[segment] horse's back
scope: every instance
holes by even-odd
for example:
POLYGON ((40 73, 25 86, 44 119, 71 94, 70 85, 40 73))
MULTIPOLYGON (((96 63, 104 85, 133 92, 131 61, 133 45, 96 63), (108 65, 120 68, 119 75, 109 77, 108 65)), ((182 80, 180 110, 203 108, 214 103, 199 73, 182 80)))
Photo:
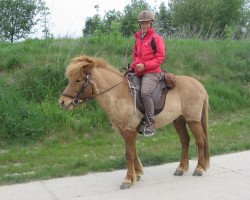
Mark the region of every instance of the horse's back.
POLYGON ((182 88, 190 90, 197 90, 202 93, 207 94, 207 93, 204 87, 199 80, 193 77, 189 76, 183 76, 180 75, 176 76, 176 84, 179 89, 183 89, 182 88))

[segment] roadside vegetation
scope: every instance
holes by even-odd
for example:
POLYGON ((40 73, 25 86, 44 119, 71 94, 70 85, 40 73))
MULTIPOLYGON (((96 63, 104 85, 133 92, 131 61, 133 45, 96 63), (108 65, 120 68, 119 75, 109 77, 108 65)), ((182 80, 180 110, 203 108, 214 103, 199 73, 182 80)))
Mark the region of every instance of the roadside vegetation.
MULTIPOLYGON (((17 43, 0 43, 0 185, 8 184, 73 175, 81 175, 92 172, 122 169, 126 167, 124 142, 121 137, 111 126, 106 114, 95 101, 91 100, 74 111, 67 111, 60 108, 58 104, 58 98, 67 84, 64 75, 65 70, 71 59, 81 54, 102 57, 115 67, 122 71, 131 60, 132 49, 135 39, 115 36, 99 36, 95 37, 76 39, 66 39, 28 40, 17 43)), ((194 76, 202 82, 207 90, 210 98, 209 129, 209 134, 211 155, 221 154, 250 149, 250 40, 241 40, 237 41, 227 40, 165 39, 167 47, 167 60, 163 67, 174 74, 194 76)), ((139 135, 137 144, 138 152, 144 166, 160 164, 179 160, 181 147, 178 136, 171 124, 165 128, 159 129, 156 136, 151 138, 145 138, 139 135)), ((191 138, 190 159, 197 155, 197 150, 192 136, 191 138)))

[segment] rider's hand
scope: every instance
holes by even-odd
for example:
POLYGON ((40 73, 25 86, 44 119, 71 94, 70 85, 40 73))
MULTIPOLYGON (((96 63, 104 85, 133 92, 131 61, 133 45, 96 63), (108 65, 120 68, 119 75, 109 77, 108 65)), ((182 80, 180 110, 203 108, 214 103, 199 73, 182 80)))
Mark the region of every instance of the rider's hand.
POLYGON ((136 66, 138 71, 141 72, 144 70, 145 66, 143 63, 138 64, 136 66))

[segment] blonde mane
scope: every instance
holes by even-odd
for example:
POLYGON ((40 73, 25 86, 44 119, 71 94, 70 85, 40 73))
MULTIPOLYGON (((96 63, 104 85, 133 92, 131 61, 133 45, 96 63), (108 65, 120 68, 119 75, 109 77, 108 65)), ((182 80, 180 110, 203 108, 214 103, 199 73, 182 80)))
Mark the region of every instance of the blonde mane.
POLYGON ((95 67, 96 68, 102 68, 112 72, 118 75, 122 76, 122 74, 119 70, 115 68, 110 64, 108 62, 101 58, 97 58, 84 55, 81 55, 81 56, 74 58, 66 69, 65 75, 67 79, 71 80, 75 80, 81 77, 84 72, 95 67))

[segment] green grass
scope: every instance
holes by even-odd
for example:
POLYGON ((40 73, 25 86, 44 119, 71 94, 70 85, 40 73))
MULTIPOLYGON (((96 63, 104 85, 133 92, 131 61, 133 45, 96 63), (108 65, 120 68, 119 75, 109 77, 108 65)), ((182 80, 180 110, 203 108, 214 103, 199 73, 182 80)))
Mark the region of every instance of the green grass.
MULTIPOLYGON (((124 143, 120 135, 113 131, 105 132, 101 131, 82 135, 75 133, 60 132, 60 134, 50 135, 43 141, 32 145, 12 147, 5 149, 1 149, 0 158, 0 184, 6 184, 19 183, 33 180, 48 179, 54 177, 73 176, 86 174, 90 172, 103 171, 111 171, 117 169, 122 169, 126 167, 124 143)), ((222 154, 250 149, 250 116, 246 114, 249 113, 250 109, 244 111, 235 113, 225 117, 219 117, 211 121, 209 131, 210 147, 211 155, 222 154)), ((179 161, 181 150, 179 139, 172 126, 170 125, 163 129, 160 129, 155 137, 151 138, 138 137, 137 142, 138 153, 144 166, 156 165, 169 162, 179 161)), ((196 159, 197 155, 197 149, 195 145, 194 139, 191 135, 190 158, 196 159)))
MULTIPOLYGON (((132 38, 108 37, 104 36, 99 38, 43 40, 27 40, 16 44, 0 43, 0 179, 0 185, 9 184, 74 175, 79 175, 99 171, 107 171, 126 168, 124 143, 121 136, 111 126, 106 114, 95 101, 90 101, 71 112, 61 109, 58 104, 58 98, 67 84, 64 75, 65 68, 73 57, 83 54, 102 57, 121 70, 131 61, 131 55, 134 42, 132 38)), ((173 73, 193 76, 199 79, 204 85, 208 92, 210 101, 209 126, 210 149, 212 155, 221 154, 250 149, 250 41, 227 41, 211 40, 205 41, 193 39, 187 40, 166 40, 167 48, 167 61, 163 67, 173 73)), ((179 139, 173 127, 170 125, 165 128, 158 130, 158 134, 154 137, 150 138, 139 137, 137 142, 138 152, 144 166, 155 165, 179 160, 181 148, 179 139)), ((190 158, 196 158, 197 150, 193 137, 191 135, 190 158)))

